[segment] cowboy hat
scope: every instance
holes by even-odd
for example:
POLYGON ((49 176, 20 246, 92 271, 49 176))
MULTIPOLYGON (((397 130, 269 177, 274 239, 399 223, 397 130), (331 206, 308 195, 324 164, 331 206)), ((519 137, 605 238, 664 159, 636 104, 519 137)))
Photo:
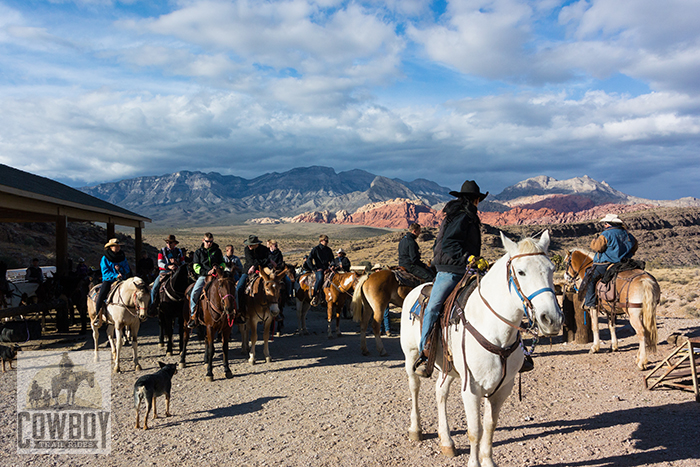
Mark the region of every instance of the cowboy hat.
POLYGON ((248 246, 253 245, 262 244, 262 240, 261 242, 258 237, 254 235, 250 235, 244 242, 244 245, 248 246))
POLYGON ((111 247, 112 246, 121 246, 121 244, 117 238, 112 238, 105 244, 104 248, 107 249, 111 247))
POLYGON ((478 185, 475 181, 471 180, 466 180, 463 184, 459 192, 453 191, 449 192, 450 195, 457 197, 464 195, 472 197, 478 197, 479 201, 483 201, 487 197, 489 193, 481 193, 478 185))
POLYGON ((176 240, 176 236, 171 234, 168 238, 167 238, 163 240, 167 243, 173 243, 177 244, 180 242, 176 240))
POLYGON ((336 254, 340 254, 341 253, 345 254, 345 251, 341 248, 337 250, 336 254))
POLYGON ((601 224, 602 223, 617 224, 623 224, 623 221, 619 218, 617 214, 608 213, 604 218, 600 219, 601 224))

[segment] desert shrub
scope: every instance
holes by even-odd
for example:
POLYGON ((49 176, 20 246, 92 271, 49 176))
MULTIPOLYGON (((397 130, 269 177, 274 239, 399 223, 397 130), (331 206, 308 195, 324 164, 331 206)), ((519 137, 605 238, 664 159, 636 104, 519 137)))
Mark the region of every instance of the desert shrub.
POLYGON ((564 259, 561 255, 557 254, 553 254, 550 259, 554 264, 556 266, 556 270, 562 270, 564 267, 564 259))
POLYGON ((695 318, 700 317, 700 310, 693 306, 686 306, 683 310, 685 313, 695 318))
POLYGON ((669 300, 665 298, 661 298, 659 302, 660 307, 661 306, 665 306, 668 302, 669 304, 669 300))
POLYGON ((693 292, 693 293, 688 294, 686 298, 687 298, 688 301, 694 301, 697 297, 698 299, 698 294, 697 294, 693 292))

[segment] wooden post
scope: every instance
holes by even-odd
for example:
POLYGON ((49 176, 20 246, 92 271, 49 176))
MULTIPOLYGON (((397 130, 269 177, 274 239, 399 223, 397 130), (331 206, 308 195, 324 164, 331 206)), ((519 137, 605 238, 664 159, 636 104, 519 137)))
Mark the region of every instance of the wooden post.
POLYGON ((134 268, 141 258, 141 254, 143 246, 142 227, 135 227, 135 253, 134 268))
POLYGON ((578 293, 572 289, 567 289, 564 295, 563 302, 563 310, 565 317, 565 323, 564 327, 565 337, 567 342, 573 342, 579 344, 584 344, 592 342, 593 338, 591 324, 591 319, 582 307, 582 303, 578 298, 578 293))
POLYGON ((115 224, 112 222, 110 222, 106 224, 107 235, 107 239, 105 243, 111 239, 116 237, 115 224))
POLYGON ((63 215, 58 215, 56 219, 56 272, 58 276, 66 272, 67 260, 68 260, 67 251, 68 247, 67 224, 67 216, 63 215))

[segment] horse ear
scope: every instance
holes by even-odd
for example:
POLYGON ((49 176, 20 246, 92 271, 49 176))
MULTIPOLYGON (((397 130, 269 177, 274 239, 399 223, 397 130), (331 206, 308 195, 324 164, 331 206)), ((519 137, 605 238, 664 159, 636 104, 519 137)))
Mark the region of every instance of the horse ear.
POLYGON ((269 280, 269 277, 271 273, 271 271, 268 267, 264 267, 260 270, 260 274, 267 280, 269 280))
POLYGON ((158 363, 161 369, 162 368, 165 366, 166 366, 166 364, 160 361, 158 361, 158 363))
POLYGON ((542 249, 545 253, 549 250, 548 249, 550 242, 550 238, 549 231, 545 230, 542 234, 539 241, 539 244, 542 249))
POLYGON ((517 244, 504 235, 504 234, 501 230, 500 234, 504 249, 512 256, 513 256, 517 253, 517 244))

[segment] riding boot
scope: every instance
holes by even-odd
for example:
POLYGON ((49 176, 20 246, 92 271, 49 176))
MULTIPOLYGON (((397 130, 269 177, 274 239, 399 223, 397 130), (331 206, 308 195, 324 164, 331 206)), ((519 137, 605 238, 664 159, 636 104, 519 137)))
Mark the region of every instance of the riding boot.
POLYGON ((193 329, 197 326, 196 309, 195 312, 191 314, 189 321, 187 322, 187 326, 189 329, 193 329))
POLYGON ((414 362, 413 367, 414 373, 420 377, 425 378, 429 378, 432 372, 428 370, 428 357, 421 353, 417 360, 414 362))

